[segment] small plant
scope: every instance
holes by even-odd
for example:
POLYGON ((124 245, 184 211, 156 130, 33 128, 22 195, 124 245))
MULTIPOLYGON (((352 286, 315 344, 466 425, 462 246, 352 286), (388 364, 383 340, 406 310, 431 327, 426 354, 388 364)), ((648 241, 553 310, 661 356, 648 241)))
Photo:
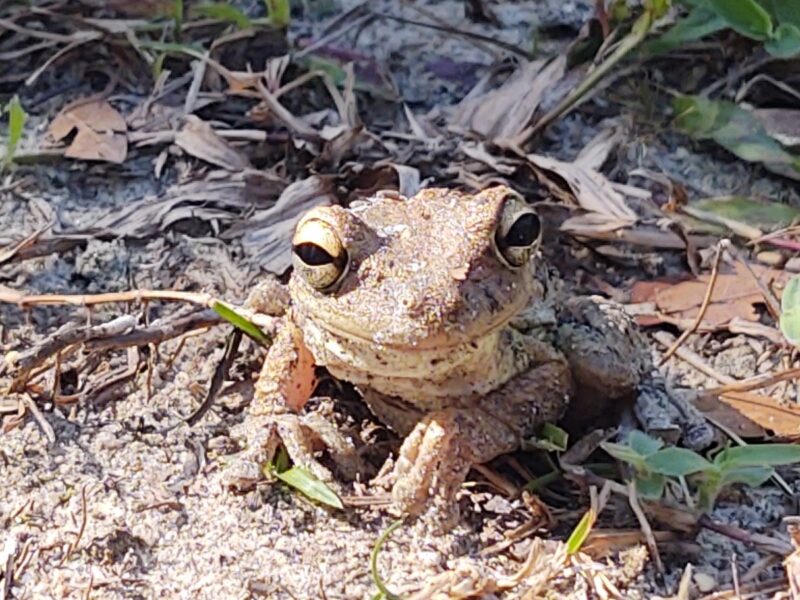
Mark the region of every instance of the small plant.
POLYGON ((780 58, 788 58, 800 55, 800 7, 795 0, 677 0, 689 9, 689 14, 676 22, 672 28, 651 43, 648 49, 652 52, 662 52, 678 47, 684 43, 697 40, 721 30, 729 28, 746 37, 762 42, 768 53, 780 58))
POLYGON ((332 489, 304 468, 297 466, 289 466, 289 458, 285 449, 281 449, 273 462, 264 466, 262 470, 266 476, 272 475, 284 483, 300 492, 310 499, 320 503, 340 510, 344 508, 341 500, 332 489))
POLYGON ((8 114, 8 138, 6 145, 5 154, 3 158, 3 163, 7 165, 13 162, 17 147, 22 135, 27 116, 19 100, 18 96, 15 95, 4 109, 8 114))
POLYGON ((800 462, 800 445, 788 444, 772 444, 750 445, 724 449, 716 454, 711 461, 689 449, 673 447, 663 448, 662 442, 639 431, 632 431, 624 444, 606 442, 601 445, 605 451, 615 458, 631 465, 635 471, 635 484, 640 496, 656 499, 661 496, 669 479, 690 477, 691 482, 695 484, 698 496, 697 501, 699 508, 704 511, 711 510, 720 491, 728 485, 741 483, 755 487, 761 485, 774 474, 773 467, 800 462))

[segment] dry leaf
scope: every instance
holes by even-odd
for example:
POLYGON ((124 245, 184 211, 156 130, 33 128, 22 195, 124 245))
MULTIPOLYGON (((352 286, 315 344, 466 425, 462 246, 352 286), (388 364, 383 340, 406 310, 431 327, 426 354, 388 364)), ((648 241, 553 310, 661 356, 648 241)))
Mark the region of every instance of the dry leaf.
POLYGON ((563 77, 566 66, 566 56, 561 56, 552 61, 538 60, 524 64, 498 88, 476 97, 471 94, 457 106, 450 120, 450 126, 458 130, 474 132, 488 139, 510 139, 516 136, 527 127, 546 94, 563 77))
POLYGON ((156 199, 147 199, 129 204, 121 211, 117 210, 96 222, 93 229, 97 237, 104 238, 108 236, 142 239, 157 236, 164 230, 178 221, 188 219, 229 223, 237 219, 250 205, 245 196, 245 183, 243 174, 232 175, 226 171, 220 170, 209 172, 204 179, 171 186, 163 197, 156 199))
POLYGON ((54 119, 49 127, 49 134, 56 141, 62 141, 74 131, 78 131, 65 152, 65 156, 85 160, 96 160, 122 164, 127 154, 127 126, 123 117, 106 100, 79 100, 64 107, 54 119))
POLYGON ((718 423, 746 440, 755 438, 762 439, 768 436, 765 429, 746 416, 733 406, 717 396, 701 395, 693 402, 696 408, 713 422, 718 423))
POLYGON ((770 397, 750 392, 728 392, 720 395, 719 400, 731 407, 761 427, 774 432, 777 436, 795 439, 800 438, 800 408, 782 404, 770 397))
POLYGON ((627 204, 624 197, 604 175, 593 169, 577 162, 570 163, 535 154, 530 154, 526 157, 539 177, 554 193, 559 192, 562 198, 564 193, 562 182, 566 185, 570 194, 584 210, 606 217, 604 222, 611 224, 615 222, 619 223, 618 227, 634 224, 638 218, 636 213, 627 204))
POLYGON ((231 147, 227 142, 215 133, 210 124, 193 115, 188 115, 183 128, 177 133, 174 143, 190 155, 230 171, 241 171, 250 167, 249 160, 231 147))
POLYGON ((584 168, 599 171, 608 158, 609 154, 617 147, 624 137, 624 128, 616 124, 603 129, 588 142, 580 151, 574 162, 584 168))
POLYGON ((286 188, 272 207, 258 211, 244 222, 230 228, 220 237, 227 239, 242 236, 242 245, 252 260, 264 269, 274 273, 284 273, 291 263, 290 244, 296 223, 303 214, 315 206, 331 204, 334 199, 331 180, 317 175, 293 183, 286 188))
MULTIPOLYGON (((758 321, 759 315, 755 305, 765 304, 761 291, 748 270, 737 263, 719 274, 702 325, 703 329, 718 329, 724 327, 733 319, 737 317, 749 321, 758 321)), ((710 274, 704 274, 697 278, 678 282, 666 280, 644 281, 637 282, 631 290, 631 303, 654 302, 659 311, 673 318, 684 319, 691 322, 696 316, 705 296, 710 274)), ((783 271, 760 265, 751 265, 761 282, 769 287, 775 283, 782 285, 790 278, 791 274, 783 271)), ((657 315, 650 317, 637 317, 637 322, 643 325, 658 323, 657 315)))

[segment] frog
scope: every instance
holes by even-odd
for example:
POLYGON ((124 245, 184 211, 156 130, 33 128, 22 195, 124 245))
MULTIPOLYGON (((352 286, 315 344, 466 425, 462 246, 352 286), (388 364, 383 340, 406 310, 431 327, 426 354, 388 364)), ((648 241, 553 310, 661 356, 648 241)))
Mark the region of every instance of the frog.
POLYGON ((293 269, 287 286, 274 282, 260 293, 266 312, 279 320, 240 433, 248 441, 228 479, 231 486, 244 491, 264 476, 261 466, 273 459, 282 444, 292 461, 325 482, 336 478, 317 456, 323 448, 344 478, 356 478, 365 468, 354 443, 322 415, 304 410, 317 385, 320 366, 332 377, 353 384, 376 419, 403 439, 396 456, 389 458, 378 482, 389 489, 394 511, 407 516, 435 515, 442 526, 458 520, 457 496, 471 468, 523 447, 542 425, 570 418, 592 422, 629 404, 653 368, 646 340, 620 305, 600 297, 571 295, 542 255, 543 223, 536 207, 510 186, 496 185, 475 193, 442 187, 423 189, 408 198, 390 189, 344 206, 317 206, 299 218, 291 243, 293 269))

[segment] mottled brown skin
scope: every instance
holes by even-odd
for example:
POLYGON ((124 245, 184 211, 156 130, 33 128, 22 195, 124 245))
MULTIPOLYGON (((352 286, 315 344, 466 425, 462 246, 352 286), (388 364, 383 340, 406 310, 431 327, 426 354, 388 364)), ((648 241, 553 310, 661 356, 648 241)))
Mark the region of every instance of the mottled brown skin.
MULTIPOLYGON (((408 199, 387 192, 347 209, 335 206, 314 209, 297 225, 300 233, 308 220, 320 221, 337 235, 349 258, 346 274, 330 289, 318 290, 296 270, 289 283, 291 303, 285 310, 283 328, 270 349, 258 383, 247 426, 251 449, 243 458, 251 463, 266 460, 282 440, 293 460, 327 480, 331 474, 313 458, 314 449, 325 445, 340 468, 352 475, 361 468, 353 446, 324 421, 301 412, 314 389, 314 366, 323 365, 333 376, 354 383, 377 418, 406 438, 388 478, 395 503, 403 513, 420 514, 432 507, 432 514, 454 516, 455 496, 470 467, 514 450, 541 424, 561 419, 574 392, 573 371, 579 383, 596 391, 608 388, 614 398, 632 394, 642 369, 637 361, 642 352, 623 325, 588 322, 570 314, 564 336, 571 354, 569 358, 558 348, 557 327, 544 336, 541 329, 519 326, 521 316, 549 301, 543 282, 536 276, 538 255, 522 266, 512 267, 498 249, 495 234, 510 206, 524 202, 513 190, 500 186, 472 195, 445 189, 427 189, 408 199), (603 358, 602 341, 611 335, 617 345, 614 365, 603 358)), ((252 466, 235 474, 241 481, 260 476, 252 466)))

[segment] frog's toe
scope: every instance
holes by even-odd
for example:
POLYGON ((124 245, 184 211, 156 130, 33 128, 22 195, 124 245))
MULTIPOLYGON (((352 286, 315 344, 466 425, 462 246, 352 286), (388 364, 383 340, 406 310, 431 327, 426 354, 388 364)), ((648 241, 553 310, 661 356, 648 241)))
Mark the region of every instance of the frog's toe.
POLYGON ((419 423, 403 443, 393 471, 389 478, 394 481, 392 496, 396 507, 405 514, 418 515, 427 512, 443 522, 452 522, 457 516, 455 497, 468 472, 470 464, 461 454, 459 441, 456 411, 445 410, 435 414, 419 423))
POLYGON ((280 438, 293 464, 308 471, 319 480, 331 483, 334 479, 330 470, 319 462, 316 457, 316 443, 321 439, 312 428, 305 425, 303 417, 293 414, 284 414, 275 418, 275 423, 280 438))
POLYGON ((246 447, 234 457, 232 464, 227 468, 222 478, 224 487, 233 491, 242 493, 252 490, 264 477, 262 466, 273 461, 281 442, 276 425, 262 418, 254 421, 247 421, 233 431, 231 436, 236 437, 238 432, 246 441, 246 447))

